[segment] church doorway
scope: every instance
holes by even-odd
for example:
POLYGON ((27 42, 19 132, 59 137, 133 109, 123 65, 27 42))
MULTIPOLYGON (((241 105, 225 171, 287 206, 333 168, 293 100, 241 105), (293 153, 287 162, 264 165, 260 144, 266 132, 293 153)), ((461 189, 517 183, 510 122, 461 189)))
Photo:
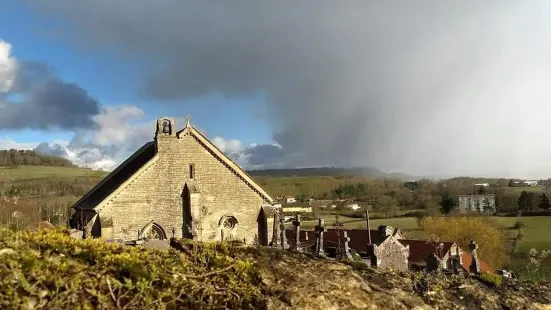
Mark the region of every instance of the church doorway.
POLYGON ((166 240, 167 238, 166 232, 164 230, 161 226, 155 223, 152 226, 148 236, 149 241, 150 240, 166 240))
POLYGON ((193 239, 192 226, 193 218, 192 220, 191 205, 191 199, 189 187, 188 187, 187 182, 184 187, 181 195, 182 201, 183 221, 182 234, 183 238, 193 239))
POLYGON ((257 220, 258 230, 258 244, 260 245, 267 246, 269 241, 268 240, 268 231, 267 216, 264 210, 264 208, 260 208, 260 210, 259 215, 257 220))

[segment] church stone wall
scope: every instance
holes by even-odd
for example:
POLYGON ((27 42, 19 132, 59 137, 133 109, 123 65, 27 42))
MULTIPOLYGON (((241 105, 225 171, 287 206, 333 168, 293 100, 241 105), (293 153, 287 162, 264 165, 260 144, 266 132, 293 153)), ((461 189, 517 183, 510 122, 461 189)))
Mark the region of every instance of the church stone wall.
POLYGON ((151 219, 163 227, 169 238, 174 227, 176 237, 182 237, 183 211, 182 192, 186 182, 194 186, 200 193, 192 192, 192 208, 198 240, 209 241, 221 240, 220 220, 225 216, 233 216, 239 221, 233 230, 225 230, 223 234, 225 238, 245 239, 247 243, 252 243, 258 232, 257 220, 261 205, 266 201, 252 189, 221 161, 212 154, 193 136, 185 135, 178 138, 174 135, 157 137, 158 158, 148 169, 138 176, 100 211, 100 217, 109 217, 113 219, 113 236, 125 240, 137 239, 138 230, 141 230, 151 219), (190 179, 190 164, 194 167, 194 180, 190 179))

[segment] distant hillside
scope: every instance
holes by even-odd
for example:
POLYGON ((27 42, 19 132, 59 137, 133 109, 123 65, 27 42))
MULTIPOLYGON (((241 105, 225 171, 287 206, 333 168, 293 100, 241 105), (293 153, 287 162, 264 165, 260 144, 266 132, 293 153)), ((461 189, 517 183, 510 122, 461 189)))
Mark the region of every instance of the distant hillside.
POLYGON ((57 156, 47 155, 30 150, 16 150, 12 149, 10 150, 0 150, 0 167, 16 167, 20 165, 35 166, 45 166, 68 167, 78 167, 70 161, 66 159, 57 156))
POLYGON ((386 173, 378 169, 372 168, 346 168, 324 167, 318 168, 307 168, 283 169, 250 170, 246 172, 252 176, 257 177, 300 177, 323 176, 355 176, 372 178, 383 179, 393 179, 408 180, 416 178, 402 173, 386 173))

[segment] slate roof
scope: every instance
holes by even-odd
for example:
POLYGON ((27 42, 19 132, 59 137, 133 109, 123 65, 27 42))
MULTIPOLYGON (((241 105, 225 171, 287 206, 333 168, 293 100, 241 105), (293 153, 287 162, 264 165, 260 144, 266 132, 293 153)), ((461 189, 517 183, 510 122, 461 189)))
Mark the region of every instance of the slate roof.
POLYGON ((428 257, 433 254, 437 254, 441 259, 448 252, 454 244, 454 242, 440 242, 443 246, 441 250, 436 249, 440 243, 429 242, 425 240, 418 240, 402 239, 398 241, 405 246, 409 246, 409 254, 408 261, 412 263, 416 263, 421 262, 425 263, 427 258, 428 257))
POLYGON ((91 190, 72 206, 76 209, 92 209, 106 198, 113 192, 123 183, 133 175, 144 165, 152 159, 155 155, 155 143, 152 141, 145 144, 120 165, 101 181, 91 190))

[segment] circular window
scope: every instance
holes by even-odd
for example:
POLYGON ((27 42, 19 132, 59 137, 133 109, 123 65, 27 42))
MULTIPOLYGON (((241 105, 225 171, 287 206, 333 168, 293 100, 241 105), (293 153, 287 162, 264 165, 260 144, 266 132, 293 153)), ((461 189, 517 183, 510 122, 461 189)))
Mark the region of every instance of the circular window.
POLYGON ((225 218, 222 224, 222 225, 224 228, 229 230, 234 229, 237 224, 237 220, 235 217, 231 216, 230 216, 226 218, 225 218))

